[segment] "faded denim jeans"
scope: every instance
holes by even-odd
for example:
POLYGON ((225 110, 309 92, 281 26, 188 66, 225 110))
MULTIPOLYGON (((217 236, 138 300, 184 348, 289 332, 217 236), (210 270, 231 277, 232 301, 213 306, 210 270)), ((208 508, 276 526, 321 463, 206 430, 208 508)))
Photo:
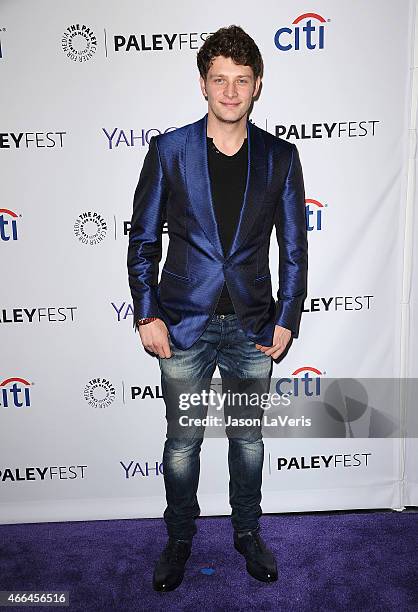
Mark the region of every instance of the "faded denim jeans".
MULTIPOLYGON (((200 514, 197 492, 200 472, 200 452, 205 430, 204 426, 187 428, 187 435, 176 435, 171 425, 178 422, 179 416, 185 413, 179 408, 178 394, 171 392, 175 382, 183 381, 188 391, 209 390, 212 377, 217 364, 222 378, 222 391, 233 390, 246 384, 246 380, 256 381, 259 391, 268 391, 273 359, 256 348, 254 343, 248 339, 239 325, 236 314, 219 315, 215 314, 205 331, 191 348, 182 350, 173 345, 170 336, 169 341, 172 354, 171 358, 159 358, 162 390, 166 406, 167 432, 163 455, 163 467, 167 506, 164 512, 168 535, 177 539, 191 539, 197 530, 195 520, 200 514)), ((261 425, 242 428, 242 436, 226 426, 225 430, 228 437, 229 499, 232 510, 231 519, 234 531, 259 530, 259 519, 262 513, 260 504, 264 453, 261 425)), ((234 416, 261 415, 261 409, 245 406, 233 407, 234 416)), ((203 403, 192 408, 192 416, 204 418, 209 408, 203 403)), ((225 420, 230 409, 225 406, 225 420)))

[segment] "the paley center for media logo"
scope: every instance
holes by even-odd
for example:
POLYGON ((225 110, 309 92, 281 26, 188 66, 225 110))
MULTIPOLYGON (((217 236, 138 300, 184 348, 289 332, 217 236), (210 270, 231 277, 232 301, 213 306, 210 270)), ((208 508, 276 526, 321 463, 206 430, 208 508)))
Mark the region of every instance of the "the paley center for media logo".
POLYGON ((84 398, 90 407, 101 409, 106 408, 112 404, 116 397, 116 389, 110 380, 102 377, 96 377, 87 382, 84 389, 84 398))
POLYGON ((95 245, 103 241, 106 236, 108 229, 108 224, 104 217, 98 211, 84 211, 78 215, 74 223, 74 233, 81 243, 89 245, 95 245))
MULTIPOLYGON (((115 33, 110 31, 105 27, 103 31, 103 50, 107 58, 111 53, 125 54, 131 52, 147 53, 178 52, 193 50, 197 51, 211 33, 207 32, 119 32, 115 33)), ((73 23, 65 28, 61 36, 61 46, 63 51, 70 60, 80 63, 85 62, 93 58, 98 48, 98 42, 96 34, 90 25, 83 23, 73 23)))
POLYGON ((97 49, 97 38, 92 28, 84 24, 76 23, 67 27, 61 37, 61 45, 64 52, 69 59, 76 62, 85 62, 92 59, 97 49))

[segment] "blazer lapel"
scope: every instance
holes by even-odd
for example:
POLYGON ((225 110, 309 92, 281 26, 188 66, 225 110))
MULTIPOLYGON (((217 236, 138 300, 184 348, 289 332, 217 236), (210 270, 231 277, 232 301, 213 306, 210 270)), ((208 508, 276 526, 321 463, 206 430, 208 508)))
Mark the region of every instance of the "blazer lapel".
POLYGON ((257 215, 262 214, 262 207, 266 188, 267 166, 267 162, 264 139, 261 130, 247 120, 248 159, 247 182, 237 228, 228 253, 228 258, 243 243, 246 238, 248 233, 252 226, 257 215))
POLYGON ((207 113, 203 118, 192 124, 186 144, 185 167, 185 173, 187 186, 193 211, 207 238, 211 242, 223 258, 223 250, 218 231, 217 223, 212 198, 208 165, 206 136, 207 132, 207 113))
MULTIPOLYGON (((206 137, 207 133, 207 113, 203 118, 192 124, 190 130, 186 145, 185 159, 186 181, 191 204, 195 215, 209 241, 213 244, 220 256, 224 258, 211 191, 209 170, 208 166, 206 137)), ((252 225, 254 216, 260 213, 266 185, 266 160, 264 140, 259 129, 254 126, 251 122, 247 121, 248 159, 247 179, 242 208, 240 214, 237 228, 228 253, 227 258, 231 255, 245 239, 252 225)))

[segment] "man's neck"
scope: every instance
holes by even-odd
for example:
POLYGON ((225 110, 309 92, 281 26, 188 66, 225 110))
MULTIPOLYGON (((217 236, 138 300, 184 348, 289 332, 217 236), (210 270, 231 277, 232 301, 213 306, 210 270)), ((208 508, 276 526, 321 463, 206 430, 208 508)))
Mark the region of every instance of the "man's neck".
POLYGON ((218 149, 222 152, 228 155, 234 155, 241 147, 245 138, 247 137, 247 114, 239 121, 235 123, 230 123, 219 121, 214 115, 209 112, 208 114, 207 129, 207 136, 214 139, 213 141, 218 149))

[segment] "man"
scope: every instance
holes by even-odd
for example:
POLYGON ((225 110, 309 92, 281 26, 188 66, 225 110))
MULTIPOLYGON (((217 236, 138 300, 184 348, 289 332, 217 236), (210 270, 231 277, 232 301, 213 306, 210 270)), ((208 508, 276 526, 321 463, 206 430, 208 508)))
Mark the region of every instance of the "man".
MULTIPOLYGON (((204 427, 195 426, 184 435, 178 434, 179 406, 173 391, 179 383, 190 389, 208 389, 213 372, 218 364, 222 380, 270 380, 273 359, 278 358, 297 334, 302 304, 306 295, 307 247, 303 176, 296 146, 255 126, 248 119, 250 108, 260 89, 263 64, 257 44, 240 27, 230 26, 219 30, 207 38, 197 55, 201 90, 208 103, 208 112, 203 118, 168 133, 152 137, 135 192, 128 251, 128 270, 134 308, 134 328, 138 329, 143 347, 158 356, 167 417, 167 436, 162 457, 167 504, 164 514, 169 539, 154 569, 153 589, 164 591, 175 589, 182 581, 200 510, 196 495, 199 477, 199 459, 204 427), (280 256, 278 303, 273 298, 268 260, 270 236, 275 224, 280 256), (162 223, 166 220, 168 225, 169 241, 167 257, 158 284, 158 265, 161 258, 162 223)), ((260 427, 247 428, 242 436, 229 434, 229 492, 235 548, 245 557, 247 571, 258 580, 269 582, 277 579, 277 561, 260 536, 261 488, 264 447, 260 427)), ((203 418, 207 413, 207 406, 197 405, 193 414, 203 418)))

